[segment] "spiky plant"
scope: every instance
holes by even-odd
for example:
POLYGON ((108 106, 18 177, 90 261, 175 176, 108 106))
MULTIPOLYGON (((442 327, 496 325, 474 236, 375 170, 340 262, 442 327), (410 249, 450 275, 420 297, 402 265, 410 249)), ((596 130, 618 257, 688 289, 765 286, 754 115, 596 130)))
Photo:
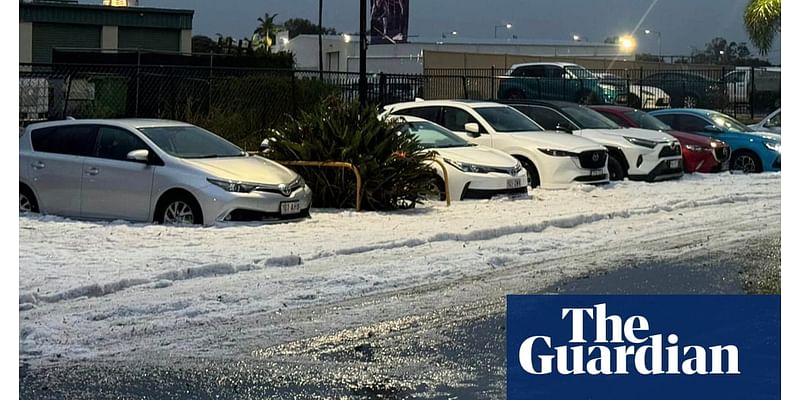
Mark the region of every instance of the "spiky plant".
MULTIPOLYGON (((389 210, 412 207, 421 201, 428 191, 435 172, 425 163, 433 156, 425 153, 414 135, 407 131, 399 131, 399 121, 379 120, 377 107, 362 107, 356 102, 346 103, 336 98, 329 98, 319 106, 294 118, 279 129, 270 131, 271 146, 268 157, 278 160, 339 161, 349 162, 357 166, 363 178, 362 199, 362 208, 366 210, 389 210)), ((315 207, 351 208, 355 203, 354 180, 350 171, 337 169, 315 168, 296 168, 313 190, 315 207)))
POLYGON ((781 20, 781 0, 751 0, 745 10, 744 19, 745 26, 751 41, 758 50, 762 56, 767 55, 773 44, 775 36, 780 30, 781 20))

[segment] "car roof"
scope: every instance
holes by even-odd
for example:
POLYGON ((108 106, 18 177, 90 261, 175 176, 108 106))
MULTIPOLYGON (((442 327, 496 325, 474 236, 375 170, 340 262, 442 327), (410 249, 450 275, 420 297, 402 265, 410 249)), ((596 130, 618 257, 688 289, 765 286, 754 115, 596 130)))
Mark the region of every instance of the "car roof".
POLYGON ((513 69, 521 67, 532 66, 557 66, 561 67, 572 66, 581 66, 575 63, 559 62, 528 62, 530 63, 525 63, 513 64, 509 69, 513 69))
POLYGON ((591 105, 590 108, 597 110, 606 110, 620 112, 625 113, 623 112, 637 111, 637 109, 631 107, 615 105, 591 105))
POLYGON ((28 128, 33 129, 45 128, 59 126, 79 125, 90 124, 98 124, 114 126, 131 129, 154 127, 177 126, 193 126, 184 122, 169 120, 155 119, 69 119, 65 120, 51 121, 31 124, 28 128))
POLYGON ((495 102, 472 100, 424 100, 420 101, 404 102, 387 105, 383 108, 386 110, 391 110, 395 108, 406 108, 414 106, 418 107, 431 106, 446 106, 459 105, 471 108, 479 108, 490 107, 505 106, 507 105, 495 102))
POLYGON ((707 109, 691 108, 671 108, 669 109, 656 110, 651 112, 653 114, 667 114, 676 113, 693 114, 708 115, 712 113, 716 113, 716 111, 707 109))
POLYGON ((522 99, 518 100, 506 100, 502 103, 508 105, 512 104, 517 105, 535 105, 546 106, 555 108, 559 109, 563 108, 568 107, 580 106, 580 104, 571 102, 564 101, 550 100, 535 100, 522 99))

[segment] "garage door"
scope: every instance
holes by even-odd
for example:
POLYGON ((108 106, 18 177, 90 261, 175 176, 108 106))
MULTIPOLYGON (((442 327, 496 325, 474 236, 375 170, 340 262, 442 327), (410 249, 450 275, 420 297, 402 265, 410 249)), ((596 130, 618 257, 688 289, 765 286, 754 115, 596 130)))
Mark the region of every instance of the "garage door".
POLYGON ((121 49, 140 49, 170 51, 180 51, 180 30, 162 29, 142 28, 120 27, 118 33, 118 47, 121 49))
POLYGON ((83 25, 34 23, 32 33, 32 61, 35 63, 50 63, 52 59, 52 50, 55 48, 83 48, 96 49, 101 47, 101 26, 83 25))

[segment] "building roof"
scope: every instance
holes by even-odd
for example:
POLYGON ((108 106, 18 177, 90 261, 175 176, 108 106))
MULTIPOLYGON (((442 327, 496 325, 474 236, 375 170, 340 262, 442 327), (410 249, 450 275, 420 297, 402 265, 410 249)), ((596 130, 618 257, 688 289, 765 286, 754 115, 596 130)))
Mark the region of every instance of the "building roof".
POLYGON ((159 28, 188 30, 192 29, 193 10, 171 9, 140 7, 115 7, 96 5, 50 2, 37 2, 33 3, 20 3, 19 12, 21 22, 48 23, 66 23, 88 25, 159 28))

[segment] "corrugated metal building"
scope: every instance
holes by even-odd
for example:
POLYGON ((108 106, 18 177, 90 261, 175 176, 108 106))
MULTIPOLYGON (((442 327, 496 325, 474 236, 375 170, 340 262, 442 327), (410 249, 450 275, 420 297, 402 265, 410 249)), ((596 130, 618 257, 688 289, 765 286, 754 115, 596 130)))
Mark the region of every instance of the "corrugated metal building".
POLYGON ((111 52, 118 49, 136 49, 178 52, 191 52, 192 23, 194 11, 135 7, 116 7, 47 1, 49 2, 20 2, 20 52, 19 63, 51 63, 53 49, 59 48, 82 49, 100 49, 111 52))

